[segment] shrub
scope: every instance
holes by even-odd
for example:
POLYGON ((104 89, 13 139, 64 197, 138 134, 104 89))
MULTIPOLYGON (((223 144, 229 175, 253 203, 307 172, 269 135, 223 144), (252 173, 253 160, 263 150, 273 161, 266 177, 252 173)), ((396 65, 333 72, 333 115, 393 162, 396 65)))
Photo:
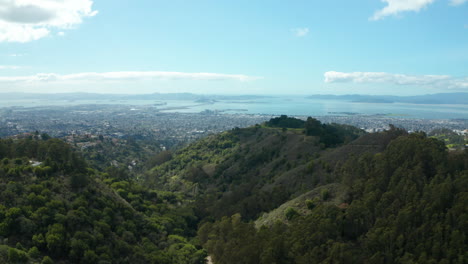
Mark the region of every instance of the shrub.
POLYGON ((291 220, 297 216, 299 216, 299 213, 293 208, 289 207, 285 212, 285 215, 288 220, 291 220))
POLYGON ((52 259, 48 256, 45 256, 42 260, 41 264, 52 264, 54 263, 52 259))
POLYGON ((317 204, 316 203, 316 199, 312 200, 308 199, 307 201, 306 199, 306 205, 309 210, 311 210, 315 208, 317 204))
POLYGON ((329 190, 327 189, 325 189, 321 191, 321 196, 323 201, 325 201, 329 199, 330 193, 329 195, 329 190))
POLYGON ((37 247, 33 246, 33 247, 29 249, 28 253, 29 257, 33 259, 37 259, 40 255, 40 252, 37 247))
POLYGON ((27 262, 29 258, 28 257, 27 253, 21 250, 20 250, 13 248, 9 248, 8 254, 8 258, 9 262, 14 263, 23 263, 27 262))

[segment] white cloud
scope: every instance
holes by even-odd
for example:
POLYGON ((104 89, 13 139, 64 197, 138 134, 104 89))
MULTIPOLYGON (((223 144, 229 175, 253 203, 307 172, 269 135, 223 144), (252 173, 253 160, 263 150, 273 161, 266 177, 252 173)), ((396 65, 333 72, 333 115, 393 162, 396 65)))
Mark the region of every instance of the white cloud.
MULTIPOLYGON (((375 12, 373 16, 368 19, 373 20, 378 20, 382 19, 387 16, 396 15, 402 12, 409 12, 407 11, 419 12, 420 10, 436 1, 434 0, 381 0, 381 1, 388 4, 384 8, 375 12)), ((461 5, 468 2, 468 0, 449 0, 449 5, 456 6, 461 5)))
POLYGON ((450 0, 450 4, 454 6, 462 5, 463 4, 467 2, 468 2, 468 0, 450 0))
POLYGON ((84 17, 91 17, 96 15, 98 11, 92 10, 93 0, 0 0, 0 42, 28 42, 42 38, 50 34, 52 30, 61 29, 69 29, 82 23, 84 17))
POLYGON ((57 35, 60 36, 65 36, 65 32, 61 31, 62 32, 58 32, 57 35))
POLYGON ((118 93, 128 93, 132 94, 137 93, 168 92, 191 92, 196 91, 202 93, 211 93, 215 91, 225 92, 230 91, 238 92, 244 90, 251 92, 257 88, 254 81, 263 78, 239 74, 204 73, 170 72, 154 71, 127 71, 123 72, 89 72, 68 74, 46 73, 40 73, 32 75, 20 76, 16 76, 0 75, 0 93, 5 92, 39 92, 48 93, 81 92, 118 93))
POLYGON ((429 87, 433 88, 460 89, 468 89, 468 77, 464 78, 457 78, 447 75, 415 75, 395 74, 383 72, 352 72, 348 73, 332 71, 324 73, 325 81, 327 83, 346 83, 350 82, 357 83, 383 83, 397 85, 409 85, 429 87))
POLYGON ((7 69, 9 69, 14 70, 22 68, 20 66, 8 65, 0 65, 0 70, 7 69))
POLYGON ((370 20, 379 20, 387 16, 396 15, 402 12, 412 11, 417 12, 423 8, 434 2, 436 0, 383 0, 381 1, 387 3, 387 6, 380 10, 376 11, 370 20))
POLYGON ((25 76, 0 76, 0 82, 17 83, 25 83, 30 84, 48 82, 61 82, 66 83, 89 82, 103 82, 122 81, 155 80, 222 80, 245 81, 250 81, 263 78, 237 74, 204 73, 165 72, 161 71, 142 71, 138 72, 134 71, 122 71, 120 72, 106 72, 102 73, 88 72, 63 75, 52 73, 40 73, 35 75, 25 76))
POLYGON ((14 54, 10 54, 7 56, 14 57, 20 57, 28 55, 24 53, 12 53, 14 54))
POLYGON ((302 37, 306 36, 309 32, 309 29, 307 28, 293 28, 295 29, 291 29, 291 31, 294 35, 298 37, 302 37))

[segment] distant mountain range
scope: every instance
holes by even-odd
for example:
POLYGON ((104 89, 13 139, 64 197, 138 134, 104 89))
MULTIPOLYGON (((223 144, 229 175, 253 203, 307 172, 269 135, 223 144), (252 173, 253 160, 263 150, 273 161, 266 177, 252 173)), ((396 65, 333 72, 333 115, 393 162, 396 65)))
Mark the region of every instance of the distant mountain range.
POLYGON ((267 98, 270 96, 248 95, 204 95, 189 93, 164 93, 142 94, 109 94, 87 93, 60 93, 54 94, 32 93, 0 93, 0 98, 5 100, 9 99, 14 100, 28 99, 61 100, 194 100, 245 100, 254 99, 267 98))
POLYGON ((412 96, 401 96, 379 95, 360 95, 356 94, 350 95, 315 95, 309 96, 306 98, 312 99, 316 99, 339 100, 356 102, 371 103, 400 103, 423 104, 468 104, 468 93, 440 93, 436 94, 432 94, 412 96))
MULTIPOLYGON (((129 94, 109 94, 87 93, 62 93, 52 94, 30 93, 0 93, 0 99, 5 100, 96 100, 186 100, 204 102, 208 101, 211 102, 218 100, 251 100, 278 97, 280 96, 254 95, 208 95, 188 93, 167 93, 137 94, 133 95, 129 94)), ((308 96, 305 98, 312 99, 337 100, 368 103, 400 103, 423 104, 468 104, 468 93, 463 93, 443 93, 422 95, 410 96, 372 95, 361 95, 357 94, 345 95, 320 95, 320 94, 308 96)))

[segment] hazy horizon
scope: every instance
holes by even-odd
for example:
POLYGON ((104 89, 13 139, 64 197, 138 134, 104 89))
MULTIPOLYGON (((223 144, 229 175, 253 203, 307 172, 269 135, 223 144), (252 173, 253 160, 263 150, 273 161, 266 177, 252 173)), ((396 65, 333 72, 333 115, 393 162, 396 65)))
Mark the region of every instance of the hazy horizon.
POLYGON ((7 94, 14 95, 12 94, 31 95, 74 95, 72 94, 81 95, 111 95, 122 96, 126 95, 130 96, 147 95, 155 95, 160 94, 160 95, 183 94, 199 95, 202 96, 204 95, 209 96, 262 96, 266 97, 289 96, 313 96, 318 95, 323 96, 327 95, 332 96, 374 96, 378 97, 385 96, 408 97, 421 96, 425 96, 443 94, 459 94, 468 95, 468 91, 439 92, 404 95, 380 94, 373 94, 351 93, 336 94, 330 93, 309 93, 299 94, 277 93, 262 94, 262 93, 211 93, 191 92, 161 92, 139 93, 125 93, 103 92, 79 92, 81 91, 73 92, 23 92, 19 91, 5 92, 0 91, 0 94, 7 94))

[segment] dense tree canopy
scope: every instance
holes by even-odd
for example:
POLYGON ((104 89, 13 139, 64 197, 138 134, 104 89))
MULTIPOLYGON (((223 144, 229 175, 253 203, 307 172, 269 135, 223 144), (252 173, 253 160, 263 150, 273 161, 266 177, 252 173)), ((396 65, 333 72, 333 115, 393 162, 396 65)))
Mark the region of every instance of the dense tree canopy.
POLYGON ((217 263, 249 263, 468 263, 467 225, 468 221, 467 193, 468 183, 468 151, 461 153, 447 153, 444 143, 417 133, 394 139, 382 154, 371 155, 367 154, 350 158, 339 170, 340 180, 348 186, 349 192, 345 207, 324 203, 314 206, 303 216, 295 217, 287 224, 280 222, 272 226, 264 226, 257 230, 252 222, 242 222, 239 215, 224 218, 214 223, 207 222, 199 230, 199 238, 217 263))
POLYGON ((56 261, 75 263, 204 263, 205 251, 196 247, 183 237, 193 237, 195 219, 191 211, 175 205, 184 202, 176 195, 151 190, 122 175, 118 169, 109 169, 107 173, 97 171, 88 167, 87 163, 68 145, 57 139, 38 140, 30 138, 19 140, 0 140, 0 262, 5 263, 52 263, 56 261))

